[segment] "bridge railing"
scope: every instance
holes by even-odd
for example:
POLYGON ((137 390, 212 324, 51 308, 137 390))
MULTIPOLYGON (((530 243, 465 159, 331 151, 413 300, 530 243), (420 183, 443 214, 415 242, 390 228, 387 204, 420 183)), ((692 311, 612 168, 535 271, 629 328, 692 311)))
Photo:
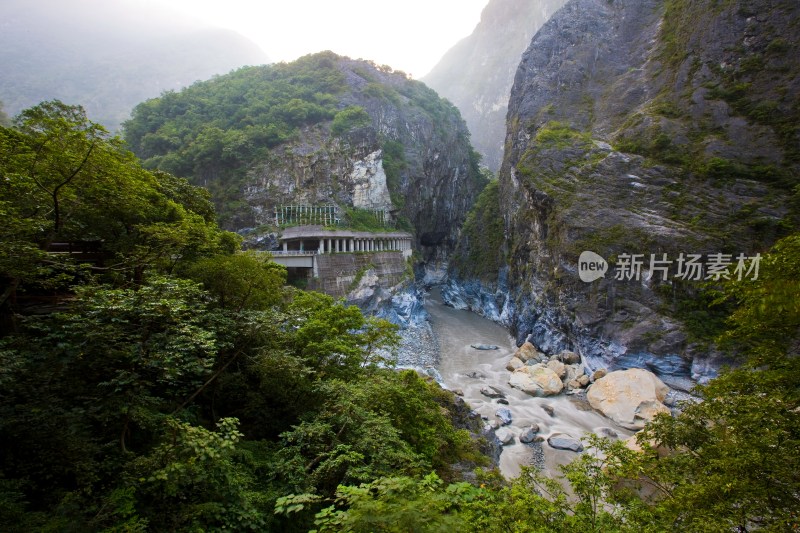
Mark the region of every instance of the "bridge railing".
POLYGON ((274 250, 268 252, 274 256, 299 256, 316 255, 320 254, 318 250, 307 250, 303 251, 295 250, 290 250, 286 251, 280 250, 274 250))

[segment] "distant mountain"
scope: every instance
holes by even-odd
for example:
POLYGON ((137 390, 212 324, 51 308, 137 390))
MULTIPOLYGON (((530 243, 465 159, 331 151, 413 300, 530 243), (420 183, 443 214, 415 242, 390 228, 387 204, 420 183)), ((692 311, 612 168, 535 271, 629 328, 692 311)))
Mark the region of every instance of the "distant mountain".
POLYGON ((502 161, 504 140, 506 129, 505 123, 509 94, 521 56, 540 27, 564 4, 567 0, 491 0, 482 13, 481 20, 471 35, 452 47, 428 75, 422 78, 424 82, 455 104, 461 112, 471 132, 473 145, 483 157, 483 163, 493 171, 497 171, 502 161))
POLYGON ((0 5, 0 96, 7 114, 12 115, 43 100, 60 99, 67 103, 84 105, 90 118, 116 131, 137 103, 156 96, 166 90, 175 90, 244 65, 266 63, 269 59, 255 43, 230 30, 205 27, 199 22, 185 19, 175 13, 123 3, 86 0, 79 4, 46 0, 4 0, 0 5))

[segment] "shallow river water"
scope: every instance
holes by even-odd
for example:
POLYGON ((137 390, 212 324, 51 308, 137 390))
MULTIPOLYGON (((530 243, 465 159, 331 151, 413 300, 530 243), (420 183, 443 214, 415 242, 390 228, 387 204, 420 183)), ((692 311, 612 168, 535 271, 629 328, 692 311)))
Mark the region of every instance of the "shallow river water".
POLYGON ((507 477, 514 477, 519 474, 521 466, 532 463, 533 448, 519 442, 518 437, 521 431, 532 423, 538 424, 545 458, 544 468, 551 474, 558 474, 557 465, 568 463, 577 456, 575 452, 553 449, 545 441, 552 433, 563 433, 579 438, 590 432, 598 433, 602 428, 610 428, 623 439, 633 434, 592 409, 584 398, 562 395, 546 398, 536 398, 508 386, 510 372, 504 368, 516 349, 513 339, 503 327, 472 312, 454 309, 443 304, 438 288, 434 288, 426 298, 426 308, 431 316, 431 324, 438 338, 440 349, 440 362, 438 368, 446 387, 452 390, 462 389, 465 400, 478 412, 493 422, 497 408, 506 407, 512 412, 512 423, 509 427, 515 435, 514 442, 504 447, 500 459, 500 470, 507 477), (505 394, 510 405, 502 405, 480 393, 480 389, 486 385, 494 386, 505 394), (498 350, 476 350, 471 344, 498 345, 498 350), (553 417, 544 410, 543 406, 552 407, 553 417))

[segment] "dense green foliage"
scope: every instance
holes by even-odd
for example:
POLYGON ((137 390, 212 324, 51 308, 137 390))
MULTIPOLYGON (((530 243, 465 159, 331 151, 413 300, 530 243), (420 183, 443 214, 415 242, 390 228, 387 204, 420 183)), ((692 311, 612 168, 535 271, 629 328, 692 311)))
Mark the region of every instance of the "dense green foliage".
POLYGON ((331 129, 332 133, 336 135, 340 135, 353 129, 371 124, 371 119, 367 112, 360 106, 348 106, 335 115, 332 122, 331 129))
POLYGON ((246 172, 255 161, 263 160, 272 148, 294 137, 301 127, 335 119, 336 132, 340 133, 363 123, 365 113, 356 106, 339 110, 339 97, 346 89, 344 74, 337 68, 334 54, 324 53, 302 58, 292 63, 242 68, 227 75, 196 83, 179 93, 169 92, 138 105, 124 126, 126 142, 148 168, 157 168, 186 178, 209 189, 223 215, 229 216, 236 211, 239 194, 246 172))
POLYGON ((9 126, 11 123, 10 117, 7 115, 4 109, 4 105, 2 101, 0 101, 0 126, 9 126))
POLYGON ((455 266, 463 275, 487 279, 496 279, 498 271, 505 263, 505 257, 502 249, 504 240, 504 230, 503 219, 500 209, 499 186, 495 179, 489 183, 481 193, 466 219, 462 228, 462 239, 459 245, 454 262, 455 266))
MULTIPOLYGON (((331 52, 321 52, 287 63, 242 68, 225 75, 197 83, 179 92, 169 92, 138 105, 124 126, 125 140, 146 168, 159 169, 183 177, 210 190, 223 227, 242 227, 253 223, 251 210, 243 201, 243 190, 253 174, 264 166, 285 159, 284 151, 292 142, 307 138, 307 143, 331 151, 331 159, 338 158, 342 148, 375 142, 383 148, 389 190, 395 208, 403 210, 409 179, 406 157, 411 143, 426 142, 424 138, 412 138, 409 132, 419 126, 446 145, 469 149, 469 175, 480 183, 479 156, 469 148, 468 132, 462 127, 458 110, 425 85, 387 67, 341 57, 331 52)), ((324 176, 335 185, 340 176, 324 176)))
POLYGON ((448 481, 458 479, 453 463, 480 464, 484 461, 468 433, 452 426, 459 407, 451 394, 413 372, 390 370, 397 341, 395 327, 321 295, 286 287, 286 270, 261 255, 237 252, 238 238, 217 228, 207 193, 163 172, 148 172, 99 126, 87 120, 81 109, 50 101, 20 114, 13 128, 0 128, 0 207, 5 222, 0 235, 0 315, 3 319, 0 337, 0 529, 7 531, 112 531, 305 530, 311 523, 274 515, 275 500, 292 493, 309 493, 328 499, 342 483, 370 483, 383 476, 418 476, 434 472, 448 481), (53 243, 81 243, 77 253, 50 253, 53 243))
MULTIPOLYGON (((529 469, 509 483, 494 472, 477 471, 477 480, 465 482, 459 472, 486 463, 468 432, 453 426, 469 407, 416 372, 390 370, 398 339, 394 326, 323 296, 286 287, 286 271, 261 255, 237 253, 238 238, 217 228, 207 194, 168 174, 148 171, 78 108, 48 101, 17 116, 13 128, 0 127, 0 209, 5 223, 0 231, 0 448, 0 523, 4 531, 388 531, 641 532, 792 531, 800 527, 800 391, 800 360, 797 346, 800 312, 800 235, 784 238, 763 258, 758 279, 729 282, 717 296, 732 310, 720 345, 741 357, 743 363, 698 390, 703 402, 686 404, 678 417, 660 416, 638 437, 642 452, 593 437, 588 451, 563 468, 564 484, 529 469), (80 243, 76 253, 53 253, 55 243, 80 243)), ((481 198, 482 214, 496 201, 497 187, 492 183, 481 198)))

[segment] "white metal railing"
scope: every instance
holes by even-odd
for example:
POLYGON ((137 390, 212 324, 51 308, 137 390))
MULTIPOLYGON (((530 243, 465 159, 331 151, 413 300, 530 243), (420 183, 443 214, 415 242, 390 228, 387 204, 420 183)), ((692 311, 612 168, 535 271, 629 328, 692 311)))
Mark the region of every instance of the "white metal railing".
POLYGON ((295 250, 290 250, 286 251, 280 250, 275 250, 268 252, 275 256, 300 256, 315 255, 319 254, 319 250, 307 250, 303 251, 295 250))

